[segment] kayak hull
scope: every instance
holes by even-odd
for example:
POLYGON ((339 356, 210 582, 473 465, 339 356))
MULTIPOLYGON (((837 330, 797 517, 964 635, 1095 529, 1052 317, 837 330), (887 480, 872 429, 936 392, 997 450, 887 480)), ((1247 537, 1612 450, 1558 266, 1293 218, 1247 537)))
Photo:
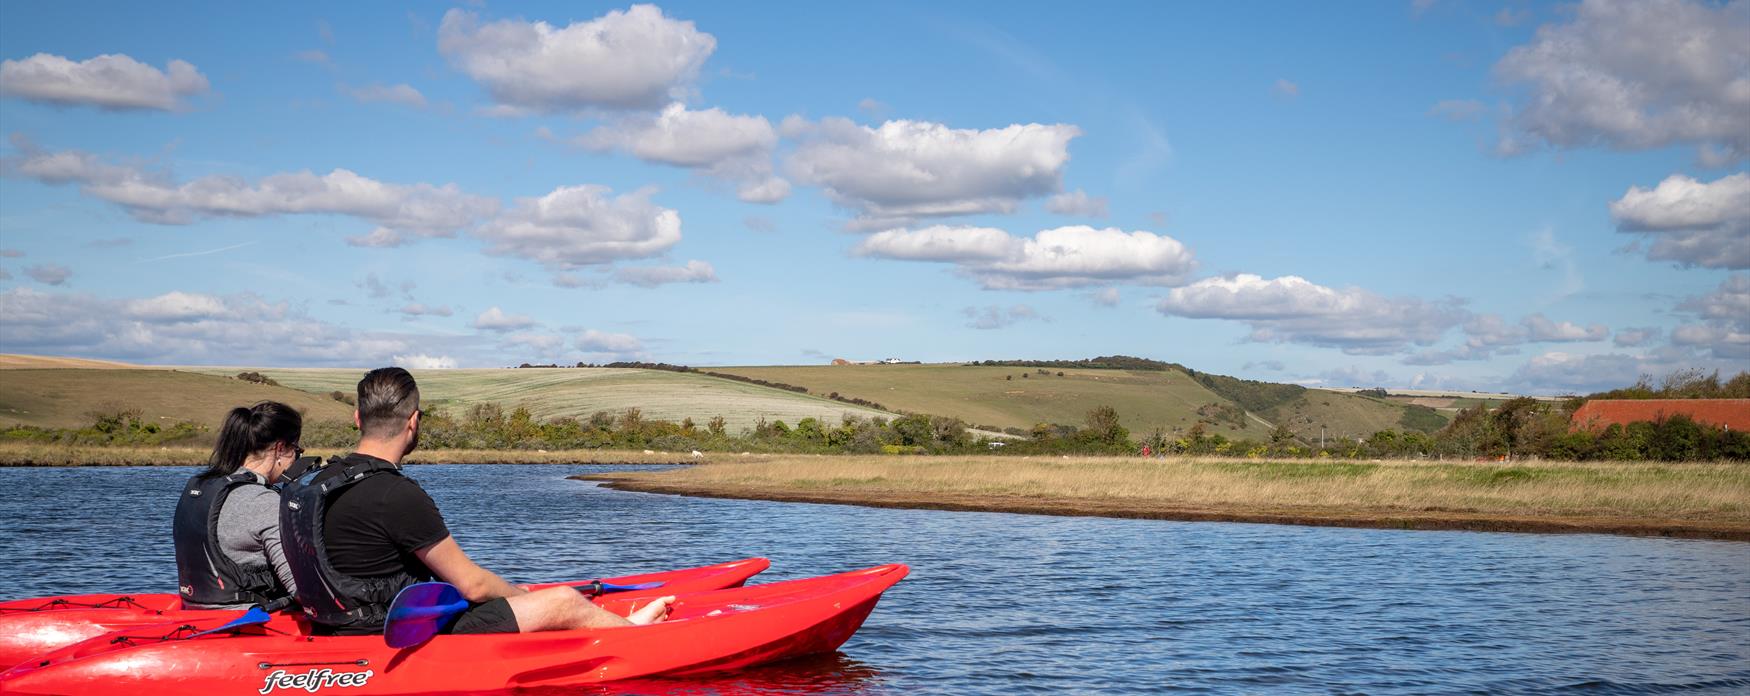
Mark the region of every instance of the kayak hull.
MULTIPOLYGON (((380 636, 328 637, 278 635, 258 627, 186 639, 164 636, 179 627, 163 624, 129 638, 119 634, 95 638, 45 656, 41 664, 22 664, 0 675, 0 692, 11 694, 129 693, 146 696, 193 693, 315 693, 333 688, 350 696, 487 692, 533 687, 562 687, 649 676, 683 676, 728 670, 837 649, 861 626, 885 590, 907 575, 908 568, 895 564, 835 575, 739 588, 678 594, 667 621, 651 625, 522 634, 439 636, 422 645, 398 650, 387 647, 380 636)), ((623 615, 649 602, 652 597, 602 597, 603 607, 623 615)))
MULTIPOLYGON (((235 610, 183 610, 177 594, 137 594, 133 595, 84 595, 15 600, 0 604, 0 671, 66 646, 114 632, 167 623, 197 623, 217 617, 235 617, 235 610)), ((650 596, 738 587, 770 566, 767 558, 752 558, 722 564, 601 579, 612 584, 665 583, 660 588, 631 592, 629 596, 650 596)), ((268 624, 275 630, 303 636, 308 626, 293 612, 277 612, 268 624)), ((530 586, 537 589, 567 583, 544 583, 530 586)))

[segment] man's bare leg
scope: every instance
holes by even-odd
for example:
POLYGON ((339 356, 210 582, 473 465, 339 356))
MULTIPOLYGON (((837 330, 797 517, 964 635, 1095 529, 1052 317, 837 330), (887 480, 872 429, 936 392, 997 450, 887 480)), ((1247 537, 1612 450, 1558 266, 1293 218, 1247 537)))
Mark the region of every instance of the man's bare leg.
POLYGON ((657 622, 666 613, 668 604, 673 601, 673 597, 662 597, 633 613, 631 617, 623 617, 597 606, 582 594, 568 587, 555 587, 532 592, 507 599, 516 618, 520 632, 527 633, 541 631, 640 625, 657 622))

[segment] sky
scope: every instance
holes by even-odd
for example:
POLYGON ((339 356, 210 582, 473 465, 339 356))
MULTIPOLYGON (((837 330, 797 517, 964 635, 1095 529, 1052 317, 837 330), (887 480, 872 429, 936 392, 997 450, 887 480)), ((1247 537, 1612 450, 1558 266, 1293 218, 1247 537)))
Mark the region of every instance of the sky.
POLYGON ((567 3, 4 4, 0 19, 0 352, 63 355, 157 364, 458 367, 641 360, 696 365, 807 364, 888 358, 934 362, 1136 355, 1253 379, 1332 386, 1587 393, 1691 368, 1729 373, 1750 368, 1750 1, 1557 2, 1316 3, 666 3, 659 5, 567 3))

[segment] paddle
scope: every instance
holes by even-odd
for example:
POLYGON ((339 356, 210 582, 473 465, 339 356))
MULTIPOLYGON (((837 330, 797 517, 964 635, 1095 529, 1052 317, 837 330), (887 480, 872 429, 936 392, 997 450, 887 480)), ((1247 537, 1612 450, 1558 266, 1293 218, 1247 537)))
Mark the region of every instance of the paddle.
POLYGON ((195 633, 186 637, 190 639, 201 636, 251 625, 263 624, 271 620, 271 614, 259 607, 253 607, 237 618, 225 624, 215 628, 195 633))
MULTIPOLYGON (((400 591, 392 602, 384 624, 385 643, 390 647, 398 649, 418 645, 446 629, 453 619, 469 609, 471 605, 454 586, 443 582, 428 582, 411 585, 400 591)), ((617 592, 652 589, 663 586, 664 582, 651 582, 629 585, 619 585, 594 581, 568 586, 588 596, 617 592)))

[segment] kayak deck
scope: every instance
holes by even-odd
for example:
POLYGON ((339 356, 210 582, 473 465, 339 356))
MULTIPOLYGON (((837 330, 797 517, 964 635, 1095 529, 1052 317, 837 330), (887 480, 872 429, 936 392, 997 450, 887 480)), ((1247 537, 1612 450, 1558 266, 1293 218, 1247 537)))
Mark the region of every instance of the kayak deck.
MULTIPOLYGON (((656 675, 681 676, 726 670, 837 649, 858 629, 886 590, 910 572, 906 566, 895 564, 840 574, 731 589, 678 593, 667 621, 650 625, 521 634, 439 636, 422 645, 400 650, 389 648, 380 636, 322 637, 281 634, 268 625, 190 638, 192 633, 223 624, 219 617, 188 625, 162 624, 92 639, 0 674, 0 692, 23 694, 242 692, 307 691, 342 685, 348 695, 477 692, 540 686, 564 686, 656 675)), ((600 598, 603 607, 624 615, 654 598, 617 595, 600 598)))
MULTIPOLYGON (((114 632, 169 623, 214 627, 238 615, 236 610, 182 610, 179 596, 172 594, 105 595, 97 594, 14 600, 0 604, 0 671, 66 646, 114 632)), ((633 596, 652 596, 741 586, 748 579, 770 567, 766 558, 750 558, 714 565, 601 579, 612 584, 664 583, 661 588, 628 593, 633 596)), ((293 612, 277 612, 268 624, 274 630, 296 635, 307 634, 307 625, 293 612)), ((571 584, 576 581, 532 584, 534 589, 571 584)))

